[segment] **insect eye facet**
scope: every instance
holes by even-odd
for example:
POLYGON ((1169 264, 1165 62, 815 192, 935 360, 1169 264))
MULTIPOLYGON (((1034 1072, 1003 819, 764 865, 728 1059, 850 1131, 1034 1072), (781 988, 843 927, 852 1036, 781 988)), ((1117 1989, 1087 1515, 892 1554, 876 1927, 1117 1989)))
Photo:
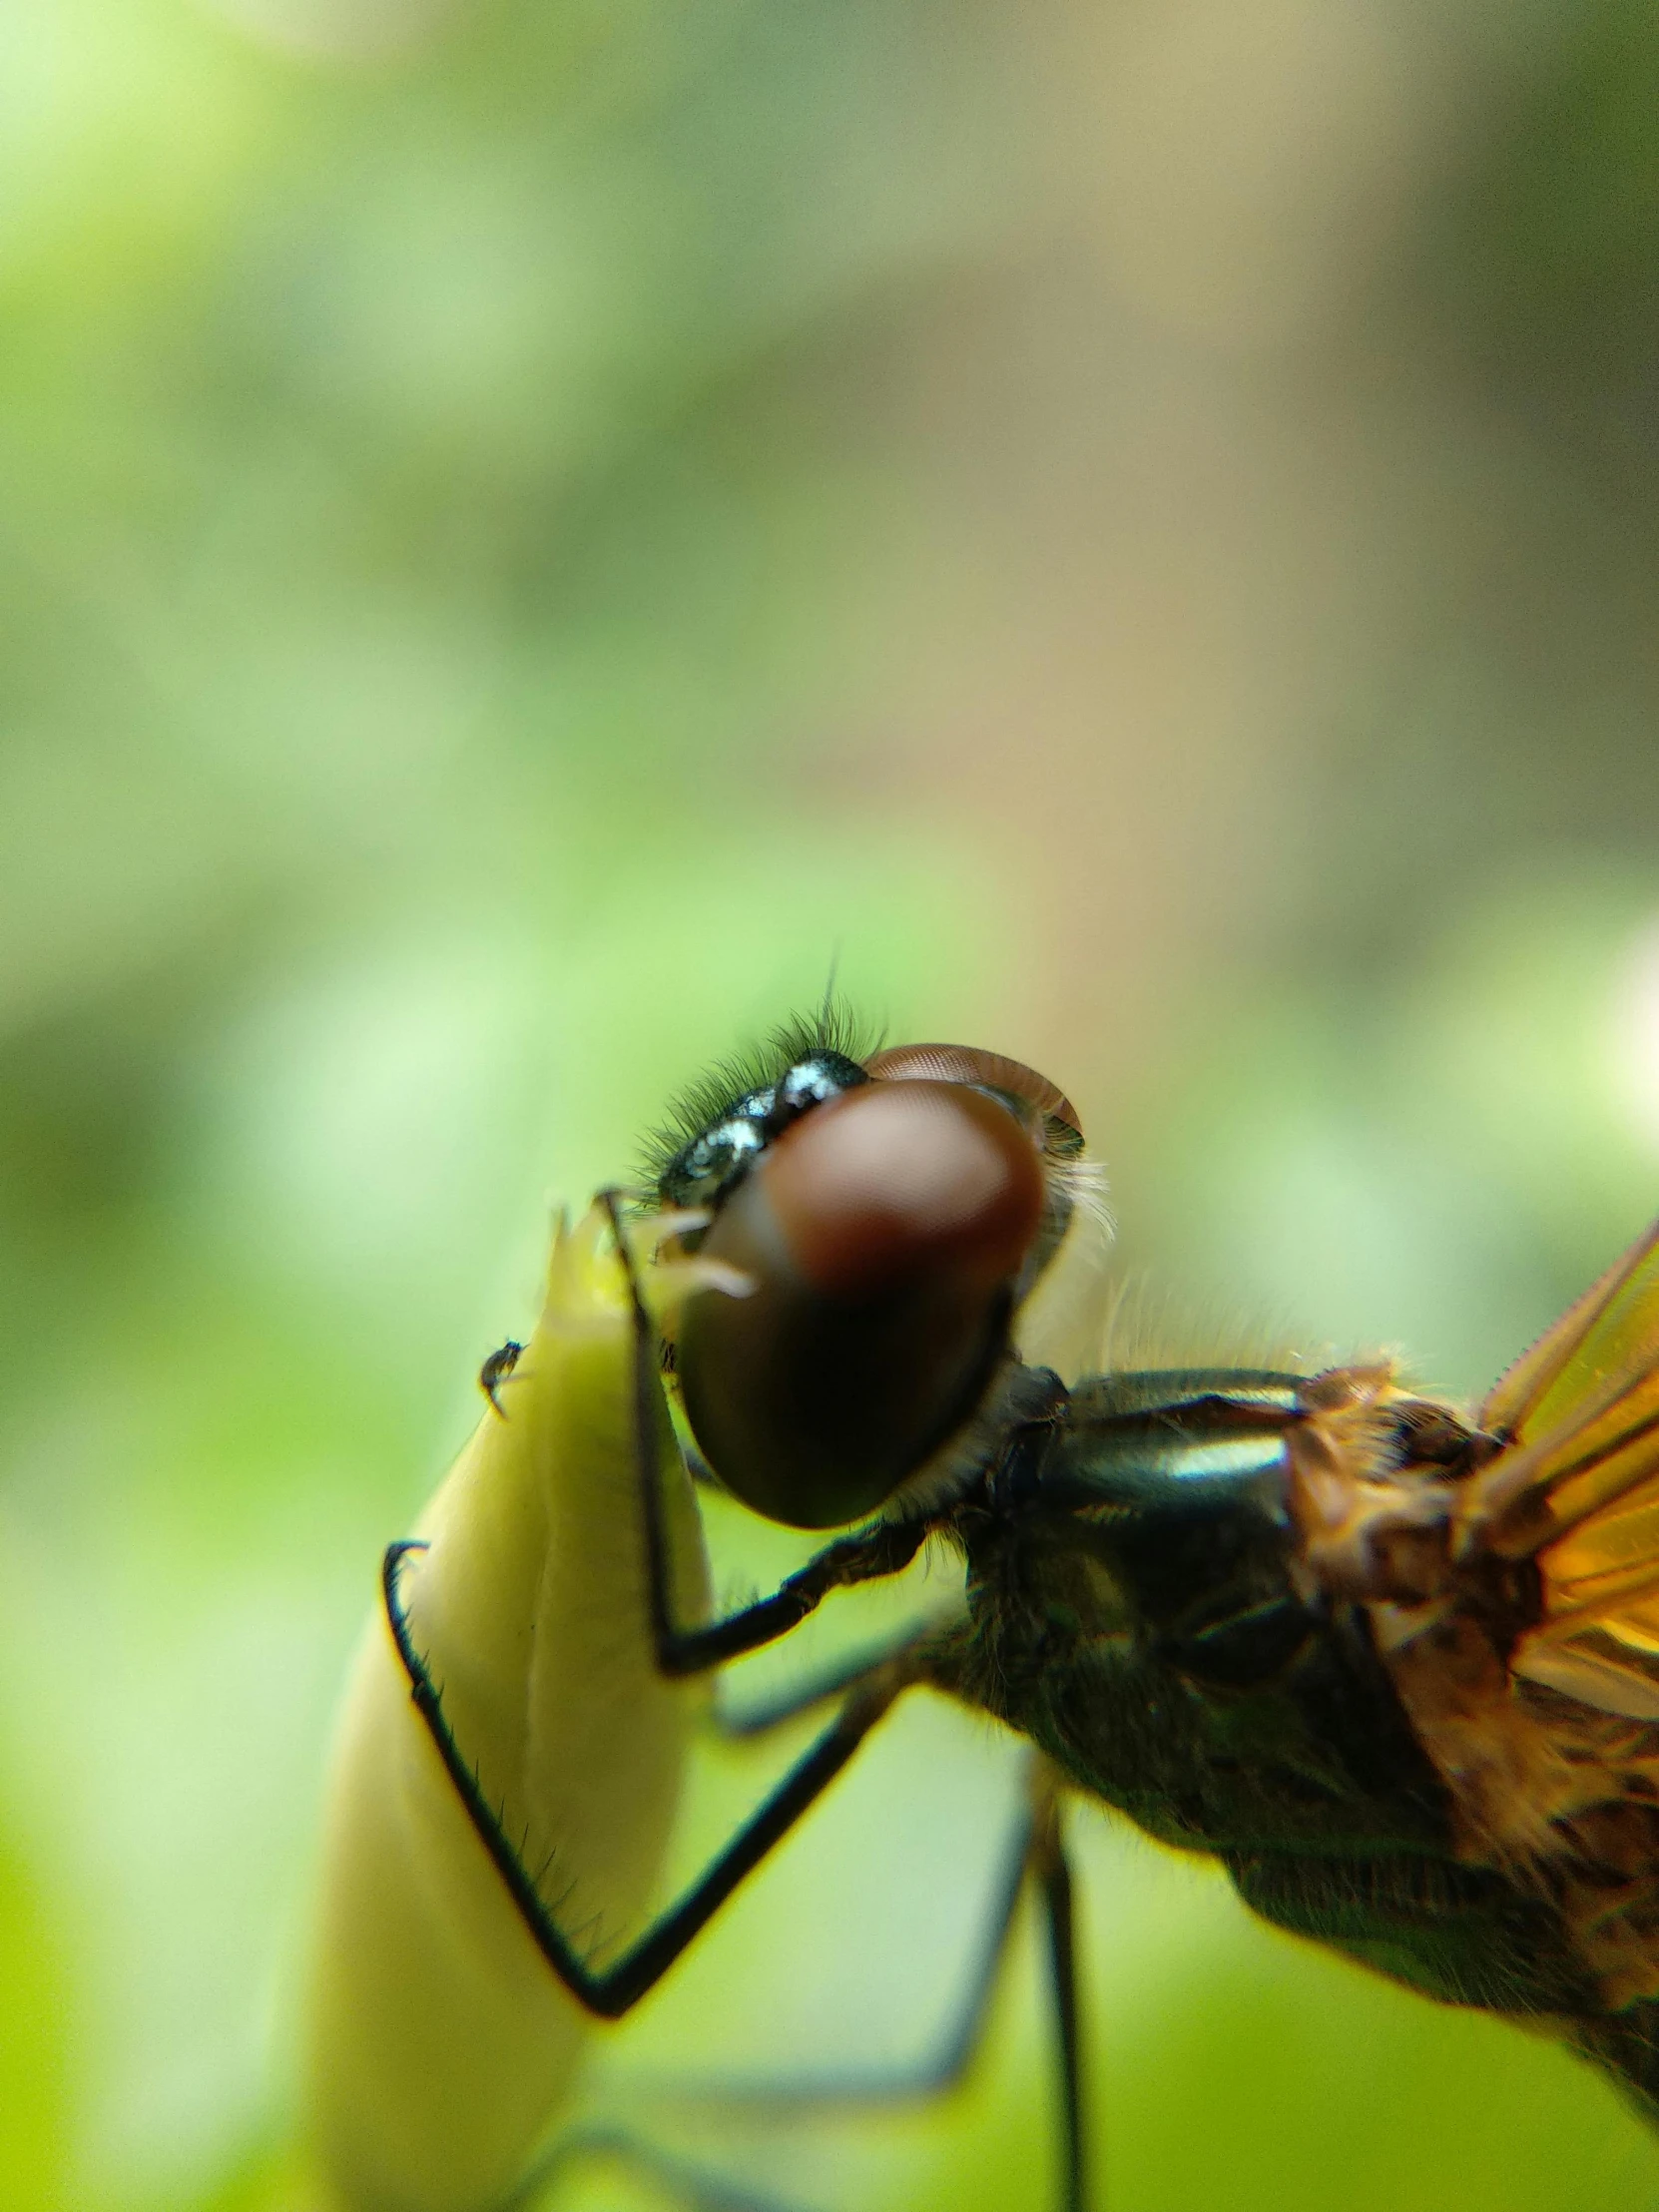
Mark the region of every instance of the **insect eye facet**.
POLYGON ((969 1414, 1004 1348, 1014 1285, 1043 1220, 1045 1184, 1037 1136, 980 1087, 935 1078, 874 1080, 801 1115, 730 1195, 705 1239, 703 1252, 742 1271, 756 1288, 742 1300, 712 1289, 694 1293, 681 1321, 677 1361, 688 1416, 703 1454, 737 1496, 771 1518, 799 1527, 839 1526, 876 1508, 969 1414))
POLYGON ((939 1043, 928 1043, 886 1048, 864 1062, 868 1075, 879 1080, 922 1079, 971 1085, 994 1094, 1013 1105, 1023 1104, 1041 1118, 1041 1141, 1048 1153, 1064 1157, 1080 1153, 1084 1143, 1080 1117, 1068 1098, 1050 1080, 1024 1063, 986 1049, 939 1043))

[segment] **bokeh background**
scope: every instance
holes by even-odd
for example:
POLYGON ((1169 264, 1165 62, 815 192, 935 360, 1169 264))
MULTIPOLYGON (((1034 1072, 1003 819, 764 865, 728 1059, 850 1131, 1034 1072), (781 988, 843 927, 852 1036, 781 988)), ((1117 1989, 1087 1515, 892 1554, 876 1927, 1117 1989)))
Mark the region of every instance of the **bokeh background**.
MULTIPOLYGON (((0 2206, 34 2212, 279 2212, 304 2200, 288 2151, 296 1967, 330 1710, 384 1538, 403 1529, 474 1417, 477 1359, 528 1316, 549 1203, 614 1174, 683 1078, 823 988, 828 972, 894 1035, 964 1037, 1029 1059, 1071 1091, 1112 1171, 1122 1262, 1224 1316, 1314 1345, 1410 1347, 1425 1381, 1474 1391, 1659 1205, 1659 21, 1645 0, 13 0, 0 37, 0 2206)), ((1218 1880, 1086 1818, 1089 2011, 1115 2212, 1317 2206, 1552 2212, 1659 2204, 1659 2152, 1593 2076, 1541 2041, 1439 2010, 1248 1925, 1218 1880)), ((918 2049, 949 2000, 1007 1812, 1008 1747, 918 1703, 639 2028, 650 2064, 918 2049)), ((791 2122, 680 2115, 700 2157, 824 2208, 1039 2205, 1047 2097, 1030 1953, 1022 1948, 971 2087, 940 2111, 791 2122)), ((662 2202, 595 2170, 560 2207, 662 2202)))

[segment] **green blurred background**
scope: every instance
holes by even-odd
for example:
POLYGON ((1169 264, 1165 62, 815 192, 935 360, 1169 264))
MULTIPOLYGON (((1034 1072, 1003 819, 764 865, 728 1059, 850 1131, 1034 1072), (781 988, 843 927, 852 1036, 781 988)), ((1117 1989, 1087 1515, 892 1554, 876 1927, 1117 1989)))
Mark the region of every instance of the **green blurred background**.
MULTIPOLYGON (((1476 1390, 1659 1204, 1659 17, 1644 0, 15 0, 0 19, 0 2207, 273 2212, 303 2200, 286 2158, 295 1969, 330 1709, 384 1538, 403 1529, 475 1415, 478 1357, 528 1316, 550 1195, 583 1197, 698 1065, 839 980, 895 1036, 964 1037, 1029 1059, 1070 1090, 1112 1171, 1122 1258, 1235 1322, 1347 1348, 1405 1345, 1430 1382, 1476 1390)), ((1090 2007, 1115 2212, 1318 2206, 1546 2212, 1659 2204, 1659 2153, 1594 2077, 1540 2041, 1436 2009, 1250 1926, 1214 1878, 1086 1819, 1090 2007)), ((1007 1747, 918 1703, 640 2025, 648 2056, 919 2049, 954 1987, 1007 1803, 1007 1747)), ((943 2111, 783 2127, 681 2115, 701 2157, 829 2208, 1035 2205, 1047 2123, 1031 1959, 1022 1951, 974 2084, 943 2111)), ((560 2205, 647 2202, 597 2171, 560 2205)))

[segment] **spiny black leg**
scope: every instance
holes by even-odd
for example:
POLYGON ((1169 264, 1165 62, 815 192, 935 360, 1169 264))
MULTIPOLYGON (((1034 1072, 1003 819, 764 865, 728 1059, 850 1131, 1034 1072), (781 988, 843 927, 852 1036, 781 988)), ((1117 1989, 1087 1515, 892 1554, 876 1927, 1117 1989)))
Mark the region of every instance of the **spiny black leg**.
POLYGON ((659 1548, 663 1534, 660 1496, 648 1474, 647 1542, 651 1547, 651 1580, 649 1589, 657 1662, 662 1672, 672 1678, 702 1673, 781 1639, 808 1618, 831 1590, 897 1574, 912 1561, 928 1533, 922 1523, 880 1525, 829 1546, 781 1584, 776 1592, 719 1621, 694 1629, 678 1629, 669 1618, 665 1550, 659 1548))
POLYGON ((1061 1835, 1057 1785, 1051 1772, 1041 1760, 1032 1763, 1028 1785, 1030 1810, 1017 1835, 978 1963, 958 2019, 938 2051, 918 2069, 875 2076, 842 2075, 817 2078, 807 2089, 779 2083, 762 2090, 726 2092, 744 2101, 896 2100, 945 2093, 959 2081, 975 2055, 996 1989, 998 1976, 1027 1877, 1034 1876, 1043 1901, 1057 2052, 1060 2063, 1060 2175, 1056 2212, 1089 2212, 1089 2169, 1083 2099, 1081 2037, 1076 1978, 1073 1885, 1061 1835))
POLYGON ((1047 1923, 1049 1962, 1060 2073, 1061 2123, 1063 2129, 1061 2212, 1087 2212, 1089 2177, 1083 2099, 1081 2035, 1076 1976, 1074 1891, 1060 1827, 1060 1806, 1051 1786, 1037 1808, 1033 1845, 1033 1864, 1042 1892, 1047 1923))
POLYGON ((662 1426, 656 1356, 656 1331, 643 1300, 633 1256, 624 1230, 620 1194, 609 1190, 598 1195, 609 1216, 629 1288, 634 1342, 633 1382, 634 1416, 646 1555, 648 1601, 658 1666, 669 1677, 701 1673, 779 1639, 807 1618, 830 1590, 898 1573, 913 1560, 926 1535, 925 1523, 879 1524, 829 1545, 771 1595, 717 1622, 692 1629, 682 1628, 672 1619, 670 1561, 657 1457, 662 1426))
MULTIPOLYGON (((1034 1876, 1046 1902, 1050 1961, 1055 1957, 1055 1923, 1050 1886, 1057 1845, 1053 1821, 1052 1786, 1046 1768, 1036 1762, 1028 1782, 1028 1809, 1015 1832, 972 1975, 958 2015, 936 2049, 916 2066, 865 2073, 846 2070, 818 2074, 799 2082, 784 2078, 679 2085, 652 2082, 649 2092, 656 2098, 684 2096, 701 2103, 784 2106, 796 2103, 908 2101, 946 2092, 961 2079, 977 2051, 1027 1879, 1034 1876)), ((1061 2043, 1075 2061, 1077 2045, 1074 2029, 1061 2043)), ((1068 2120, 1066 2139, 1072 2145, 1076 2135, 1068 2120)), ((1069 1961, 1069 1913, 1065 1923, 1067 1955, 1069 1961)), ((1057 1863, 1064 1878, 1063 1857, 1057 1863)))
POLYGON ((1033 1761, 1028 1780, 1028 1811, 1017 1832, 976 1968, 959 2015, 939 2047, 920 2066, 866 2074, 843 2071, 799 2081, 780 2079, 675 2084, 651 2083, 653 2098, 684 2097, 703 2105, 788 2107, 832 2102, 895 2102, 942 2094, 958 2083, 977 2051, 1027 1878, 1034 1878, 1044 1905, 1046 1956, 1060 2070, 1060 2154, 1056 2212, 1089 2212, 1090 2198, 1075 1961, 1073 1888, 1060 1831, 1056 1780, 1045 1762, 1033 1761))
POLYGON ((903 1658, 915 1644, 917 1632, 913 1629, 879 1646, 865 1648, 750 1704, 730 1708, 717 1697, 704 1717, 705 1724, 717 1737, 730 1741, 747 1741, 766 1734, 852 1690, 858 1683, 891 1661, 903 1658))
POLYGON ((550 1915, 533 1880, 486 1797, 478 1774, 466 1761, 442 1711, 441 1694, 414 1643, 398 1591, 402 1566, 409 1553, 427 1548, 417 1540, 389 1545, 383 1561, 382 1584, 387 1620, 417 1708, 465 1810, 542 1956, 578 2002, 601 2017, 616 2018, 629 2010, 666 1972, 731 1894, 783 1838, 835 1777, 904 1687, 919 1676, 919 1661, 911 1656, 893 1658, 865 1678, 840 1713, 701 1876, 691 1889, 610 1966, 596 1973, 579 1957, 550 1915))
MULTIPOLYGON (((1042 1762, 1035 1762, 1029 1778, 1029 1812, 1020 1825, 974 1976, 959 2018, 936 2053, 917 2070, 868 2075, 818 2076, 809 2082, 653 2084, 650 2092, 657 2101, 685 2095, 703 2104, 789 2105, 837 2101, 896 2101, 945 2092, 959 2082, 978 2046, 1026 1880, 1034 1875, 1043 1899, 1061 2084, 1061 2159, 1057 2212, 1089 2212, 1088 2166, 1083 2115, 1081 2044, 1075 1965, 1073 1885, 1063 1845, 1055 1780, 1042 1762)), ((557 2165, 589 2148, 628 2157, 685 2194, 689 2212, 786 2212, 786 2208, 706 2177, 621 2133, 595 2128, 564 2138, 537 2180, 543 2184, 557 2165)))

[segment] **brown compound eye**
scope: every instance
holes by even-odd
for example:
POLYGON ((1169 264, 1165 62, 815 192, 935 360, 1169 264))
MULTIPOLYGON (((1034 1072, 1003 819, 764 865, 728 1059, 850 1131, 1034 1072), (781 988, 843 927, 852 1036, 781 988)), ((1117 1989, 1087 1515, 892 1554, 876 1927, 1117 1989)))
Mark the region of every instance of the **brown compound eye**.
POLYGON ((1040 1227, 1045 1200, 1039 1137, 982 1090, 944 1078, 877 1080, 820 1106, 781 1136, 720 1212, 701 1250, 749 1275, 757 1288, 742 1300, 710 1288, 692 1295, 681 1321, 677 1364, 691 1427, 709 1463, 739 1498, 777 1521, 807 1529, 842 1525, 878 1507, 969 1414, 1004 1348, 1013 1286, 1040 1227))
POLYGON ((926 1043, 888 1048, 871 1055, 863 1064, 869 1077, 888 1080, 921 1079, 977 1086, 1033 1108, 1044 1124, 1049 1151, 1080 1152, 1084 1142, 1079 1115, 1067 1097, 1050 1080, 1022 1062, 985 1049, 940 1043, 926 1043))

